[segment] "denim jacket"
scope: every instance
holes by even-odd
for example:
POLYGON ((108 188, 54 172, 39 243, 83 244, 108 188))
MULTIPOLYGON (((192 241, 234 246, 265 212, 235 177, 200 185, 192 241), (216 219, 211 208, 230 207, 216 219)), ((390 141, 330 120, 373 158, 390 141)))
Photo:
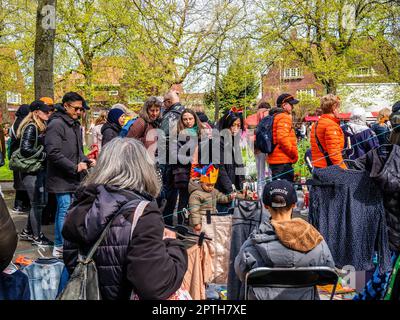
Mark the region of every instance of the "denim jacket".
POLYGON ((64 263, 57 259, 52 258, 50 259, 46 259, 38 258, 35 262, 23 269, 23 272, 28 276, 30 289, 31 300, 55 300, 58 292, 61 276, 64 267, 64 263))

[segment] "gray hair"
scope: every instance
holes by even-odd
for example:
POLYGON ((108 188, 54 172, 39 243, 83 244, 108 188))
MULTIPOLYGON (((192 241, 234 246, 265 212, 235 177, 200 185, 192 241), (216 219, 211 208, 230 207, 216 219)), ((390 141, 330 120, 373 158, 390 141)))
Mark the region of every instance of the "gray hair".
POLYGON ((95 184, 110 185, 125 189, 135 190, 141 193, 146 193, 154 197, 158 196, 160 192, 161 186, 157 176, 154 162, 143 145, 135 139, 117 137, 105 145, 102 149, 96 165, 92 170, 83 183, 84 186, 95 184))

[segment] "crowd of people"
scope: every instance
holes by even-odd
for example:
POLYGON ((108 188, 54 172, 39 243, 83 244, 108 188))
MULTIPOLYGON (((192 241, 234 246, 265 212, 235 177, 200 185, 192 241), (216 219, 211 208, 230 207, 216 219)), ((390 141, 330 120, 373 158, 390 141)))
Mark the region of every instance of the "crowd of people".
MULTIPOLYGON (((237 276, 243 281, 247 272, 258 267, 335 266, 334 259, 324 238, 318 230, 304 219, 292 218, 292 212, 297 200, 293 165, 299 160, 298 141, 292 117, 293 106, 300 102, 288 93, 280 94, 273 109, 267 102, 260 103, 257 113, 258 122, 267 117, 271 117, 271 153, 262 153, 256 140, 254 151, 257 169, 258 192, 249 199, 244 187, 246 175, 240 142, 245 125, 241 110, 234 107, 227 111, 215 125, 210 124, 205 114, 183 107, 177 91, 171 90, 162 99, 151 97, 145 102, 137 118, 132 118, 128 109, 120 103, 98 116, 90 130, 92 135, 91 153, 85 156, 83 146, 84 132, 80 121, 89 107, 82 96, 74 92, 65 93, 60 104, 54 104, 50 98, 44 98, 20 107, 16 114, 16 119, 10 129, 10 166, 13 170, 16 194, 15 207, 17 211, 30 206, 26 227, 18 235, 20 240, 29 241, 36 246, 53 246, 53 256, 63 260, 70 274, 76 266, 79 252, 87 252, 111 220, 111 226, 95 257, 99 273, 100 288, 103 299, 129 299, 133 289, 140 299, 166 299, 180 288, 188 266, 188 258, 185 247, 168 228, 177 224, 189 226, 197 235, 206 230, 204 224, 209 214, 227 214, 235 199, 250 200, 261 200, 270 215, 243 245, 234 262, 237 276), (55 196, 55 234, 54 243, 41 232, 43 212, 50 194, 55 196), (133 201, 146 201, 146 206, 135 230, 131 232, 134 210, 122 206, 133 201), (29 201, 22 198, 25 191, 29 201)), ((297 136, 310 139, 311 148, 308 154, 313 169, 337 166, 344 170, 351 170, 347 162, 356 160, 382 145, 400 144, 400 101, 390 110, 386 108, 380 111, 377 122, 370 126, 366 124, 365 109, 355 108, 348 123, 342 124, 339 117, 340 100, 337 95, 329 94, 321 98, 321 115, 308 132, 305 125, 299 126, 297 136)), ((314 289, 264 289, 252 290, 252 297, 259 299, 314 299, 318 296, 314 289)), ((400 232, 399 211, 396 218, 388 222, 391 233, 400 232)), ((9 248, 15 248, 15 237, 8 236, 9 248)), ((10 261, 10 250, 6 251, 0 261, 10 261)), ((9 226, 9 218, 3 218, 9 226)))

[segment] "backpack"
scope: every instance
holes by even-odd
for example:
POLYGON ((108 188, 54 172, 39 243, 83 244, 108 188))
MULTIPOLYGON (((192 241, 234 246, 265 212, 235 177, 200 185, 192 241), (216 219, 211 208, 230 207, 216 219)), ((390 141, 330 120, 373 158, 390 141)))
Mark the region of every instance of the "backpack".
POLYGON ((256 138, 255 143, 255 147, 261 151, 262 153, 269 154, 273 152, 276 146, 273 142, 273 130, 274 118, 277 113, 273 114, 275 115, 269 115, 263 118, 259 123, 256 128, 255 134, 256 138))
POLYGON ((70 279, 61 293, 57 298, 57 300, 101 300, 97 270, 95 262, 92 258, 98 247, 104 238, 112 223, 117 216, 126 209, 133 208, 139 202, 135 211, 133 218, 130 235, 131 238, 136 225, 146 206, 150 202, 146 201, 141 201, 137 199, 128 202, 120 208, 116 215, 112 218, 105 228, 96 242, 90 250, 87 256, 85 257, 78 256, 78 263, 73 272, 70 279))
POLYGON ((126 137, 132 124, 139 118, 137 117, 135 118, 134 118, 128 121, 122 128, 119 134, 119 136, 124 138, 125 137, 126 137))

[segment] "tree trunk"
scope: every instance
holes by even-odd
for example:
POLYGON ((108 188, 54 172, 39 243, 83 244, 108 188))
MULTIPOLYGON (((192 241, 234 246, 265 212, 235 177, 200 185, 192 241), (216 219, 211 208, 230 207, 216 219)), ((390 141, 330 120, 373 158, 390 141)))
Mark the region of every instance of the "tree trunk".
POLYGON ((323 80, 322 82, 325 87, 326 94, 336 94, 337 90, 337 85, 333 79, 328 79, 330 80, 323 80))
POLYGON ((45 96, 54 98, 54 54, 55 32, 55 20, 56 0, 38 0, 36 23, 35 56, 34 54, 34 76, 35 100, 45 96))
POLYGON ((219 86, 220 68, 220 61, 219 56, 216 61, 216 68, 215 81, 214 100, 215 111, 214 116, 214 122, 216 123, 219 119, 219 111, 220 107, 219 96, 219 86))

